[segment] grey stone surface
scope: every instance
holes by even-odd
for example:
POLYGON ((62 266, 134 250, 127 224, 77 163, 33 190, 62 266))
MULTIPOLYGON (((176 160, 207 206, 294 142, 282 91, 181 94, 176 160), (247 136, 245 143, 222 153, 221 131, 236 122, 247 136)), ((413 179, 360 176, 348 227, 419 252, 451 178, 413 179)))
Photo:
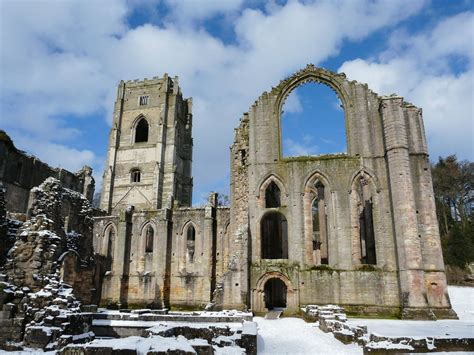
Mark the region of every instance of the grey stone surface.
POLYGON ((286 289, 286 314, 299 312, 300 304, 342 304, 349 312, 398 316, 409 318, 454 317, 449 300, 436 216, 426 141, 420 109, 394 95, 382 97, 371 91, 367 85, 347 80, 345 76, 309 65, 259 97, 240 121, 231 150, 231 208, 217 208, 213 194, 205 208, 190 208, 192 143, 191 101, 183 99, 176 79, 166 77, 149 80, 119 83, 101 205, 110 215, 95 219, 94 247, 98 254, 112 258, 102 286, 102 305, 203 308, 208 303, 208 309, 249 308, 258 313, 266 312, 265 287, 271 279, 279 279, 286 289), (326 84, 334 90, 342 102, 346 122, 347 154, 285 158, 281 155, 280 126, 282 106, 291 91, 308 81, 326 84), (282 215, 288 226, 287 258, 273 259, 262 258, 262 224, 269 213, 282 215), (320 232, 321 241, 315 242, 312 223, 312 201, 322 193, 314 186, 322 186, 324 193, 318 200, 325 231, 320 232), (370 203, 373 239, 363 239, 360 215, 370 203), (148 143, 134 143, 137 122, 145 117, 150 123, 148 143), (271 183, 280 189, 280 207, 266 208, 266 189, 271 183), (135 168, 142 168, 143 180, 138 183, 130 183, 130 171, 135 168), (145 251, 145 242, 148 225, 153 229, 153 251, 145 251), (195 238, 190 245, 187 239, 190 226, 195 229, 195 238), (141 105, 139 96, 148 95, 148 105, 141 105), (372 243, 370 251, 363 246, 372 243))

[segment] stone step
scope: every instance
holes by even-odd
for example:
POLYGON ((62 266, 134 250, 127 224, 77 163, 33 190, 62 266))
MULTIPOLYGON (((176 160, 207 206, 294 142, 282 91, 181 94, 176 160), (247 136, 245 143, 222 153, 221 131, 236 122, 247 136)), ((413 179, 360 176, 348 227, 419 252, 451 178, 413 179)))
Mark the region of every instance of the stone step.
POLYGON ((281 318, 280 317, 283 311, 271 310, 265 315, 265 319, 269 319, 269 320, 281 318))

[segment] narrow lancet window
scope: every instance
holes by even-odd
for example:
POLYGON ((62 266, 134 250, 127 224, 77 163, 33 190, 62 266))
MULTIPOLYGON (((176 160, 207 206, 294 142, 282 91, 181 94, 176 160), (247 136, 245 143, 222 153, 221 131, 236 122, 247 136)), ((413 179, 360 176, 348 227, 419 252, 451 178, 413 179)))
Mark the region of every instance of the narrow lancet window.
POLYGON ((187 230, 186 248, 187 250, 187 260, 189 263, 193 263, 194 261, 195 247, 195 228, 191 225, 190 225, 187 230))
POLYGON ((112 259, 112 258, 114 254, 114 249, 115 233, 115 229, 112 227, 110 227, 107 234, 107 249, 106 256, 107 254, 107 259, 112 259))
POLYGON ((328 264, 329 259, 328 256, 328 246, 327 225, 327 221, 325 197, 325 189, 323 184, 318 181, 315 185, 315 189, 316 195, 313 201, 312 208, 313 239, 313 250, 315 253, 316 264, 328 264))
POLYGON ((145 252, 148 253, 152 253, 153 251, 154 229, 150 226, 149 225, 146 229, 145 238, 145 252))
POLYGON ((271 182, 266 189, 265 194, 265 207, 268 208, 276 208, 281 206, 281 193, 279 188, 275 182, 271 180, 271 182))
POLYGON ((359 181, 358 191, 360 199, 359 206, 359 228, 361 252, 361 264, 376 264, 376 257, 375 238, 373 218, 373 205, 372 198, 369 191, 368 181, 362 177, 359 181))
POLYGON ((148 123, 146 119, 142 118, 138 123, 136 127, 135 134, 135 143, 146 142, 148 141, 149 127, 148 123))
POLYGON ((288 259, 288 230, 287 221, 284 215, 278 212, 273 212, 263 216, 261 223, 261 251, 262 259, 288 259))

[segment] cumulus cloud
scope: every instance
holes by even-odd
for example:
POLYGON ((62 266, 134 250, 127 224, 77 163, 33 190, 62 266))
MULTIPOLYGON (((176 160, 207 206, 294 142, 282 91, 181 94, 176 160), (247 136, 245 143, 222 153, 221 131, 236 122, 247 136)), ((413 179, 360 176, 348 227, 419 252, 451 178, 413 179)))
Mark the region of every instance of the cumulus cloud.
POLYGON ((284 140, 284 156, 290 157, 305 156, 314 155, 318 155, 319 151, 319 147, 315 144, 311 144, 311 139, 304 139, 303 142, 297 142, 289 138, 284 140))
POLYGON ((358 59, 346 62, 338 70, 347 74, 349 78, 368 83, 373 90, 381 94, 397 93, 405 96, 406 100, 412 102, 423 109, 423 116, 428 138, 429 151, 433 157, 456 153, 460 158, 473 160, 474 156, 474 146, 473 142, 474 132, 474 104, 472 100, 473 87, 474 39, 472 28, 474 21, 474 13, 466 12, 447 18, 421 34, 408 38, 408 33, 398 32, 392 36, 389 48, 373 60, 358 59))
MULTIPOLYGON (((337 54, 345 40, 358 41, 380 29, 394 26, 420 11, 427 2, 422 0, 379 1, 289 2, 283 5, 274 2, 261 9, 245 9, 241 0, 225 1, 186 2, 165 1, 168 11, 163 22, 129 27, 127 18, 141 3, 135 1, 109 0, 105 2, 1 1, 1 78, 1 117, 16 117, 12 120, 2 119, 2 128, 14 131, 14 140, 26 136, 48 144, 56 144, 75 151, 82 162, 94 160, 98 176, 97 152, 90 156, 90 150, 76 148, 74 142, 88 135, 77 120, 101 115, 110 122, 116 87, 119 80, 149 77, 163 74, 178 75, 185 96, 193 96, 195 149, 193 170, 197 196, 228 177, 228 146, 232 143, 233 127, 259 94, 277 84, 279 80, 310 62, 317 64, 337 54), (217 16, 225 18, 235 37, 227 43, 207 31, 199 22, 217 16)), ((400 91, 398 85, 415 86, 417 77, 399 78, 400 68, 411 68, 414 64, 402 57, 396 62, 351 62, 342 67, 354 78, 372 65, 384 65, 375 84, 383 87, 385 78, 393 83, 394 91, 400 91), (392 69, 392 77, 387 76, 392 69)), ((58 154, 57 163, 65 167, 68 156, 58 154)), ((450 50, 439 44, 435 51, 442 53, 450 50)), ((401 44, 394 40, 392 46, 395 52, 401 44)), ((32 144, 31 151, 35 153, 41 150, 32 144)), ((462 51, 463 42, 456 45, 462 51)))
POLYGON ((284 107, 285 112, 288 113, 297 113, 302 112, 303 108, 296 90, 295 90, 290 93, 286 99, 284 107))

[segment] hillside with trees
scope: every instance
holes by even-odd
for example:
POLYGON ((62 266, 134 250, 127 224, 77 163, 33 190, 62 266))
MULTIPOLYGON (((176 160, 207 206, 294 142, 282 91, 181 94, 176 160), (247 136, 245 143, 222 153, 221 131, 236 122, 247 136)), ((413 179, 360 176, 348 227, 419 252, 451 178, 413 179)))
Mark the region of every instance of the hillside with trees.
POLYGON ((437 163, 432 166, 433 183, 437 210, 437 216, 439 224, 445 264, 447 267, 448 283, 464 283, 469 280, 469 274, 473 274, 474 251, 474 163, 464 160, 460 162, 454 154, 444 158, 440 157, 437 163))

